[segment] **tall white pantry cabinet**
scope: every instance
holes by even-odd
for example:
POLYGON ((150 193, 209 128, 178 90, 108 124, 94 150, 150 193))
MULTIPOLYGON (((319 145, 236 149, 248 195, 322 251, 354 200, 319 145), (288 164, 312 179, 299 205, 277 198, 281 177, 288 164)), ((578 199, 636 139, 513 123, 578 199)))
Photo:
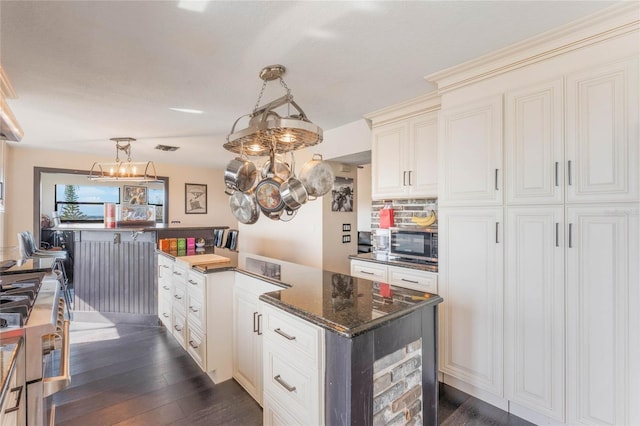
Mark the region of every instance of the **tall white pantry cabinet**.
POLYGON ((568 29, 557 30, 490 56, 426 77, 437 83, 442 102, 439 120, 439 288, 444 300, 440 314, 440 366, 445 382, 536 423, 618 425, 640 425, 640 266, 639 79, 640 26, 637 19, 637 5, 626 4, 568 29))

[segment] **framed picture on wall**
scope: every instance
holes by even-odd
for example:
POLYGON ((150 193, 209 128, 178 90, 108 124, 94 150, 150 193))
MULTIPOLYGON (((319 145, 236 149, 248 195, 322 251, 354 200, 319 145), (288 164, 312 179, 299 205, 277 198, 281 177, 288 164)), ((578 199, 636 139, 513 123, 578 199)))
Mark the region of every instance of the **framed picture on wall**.
POLYGON ((185 183, 185 214, 207 214, 207 185, 203 184, 185 183))
POLYGON ((144 186, 133 186, 123 185, 123 198, 121 202, 131 204, 148 204, 148 188, 144 186))
POLYGON ((342 177, 335 177, 332 193, 332 203, 331 208, 332 212, 353 212, 354 192, 354 181, 352 178, 342 177))

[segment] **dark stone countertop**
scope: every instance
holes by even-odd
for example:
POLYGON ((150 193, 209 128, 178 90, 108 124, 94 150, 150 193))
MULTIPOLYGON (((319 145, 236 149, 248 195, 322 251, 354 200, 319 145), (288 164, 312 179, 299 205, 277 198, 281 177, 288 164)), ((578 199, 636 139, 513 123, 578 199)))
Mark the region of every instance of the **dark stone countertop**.
MULTIPOLYGON (((211 273, 232 270, 248 275, 283 288, 282 290, 262 294, 259 299, 341 336, 351 338, 370 331, 421 308, 441 303, 443 299, 438 295, 420 292, 351 276, 302 266, 309 272, 296 279, 290 279, 284 282, 239 268, 235 263, 226 264, 212 265, 205 270, 194 267, 193 269, 202 273, 211 273)), ((157 252, 173 259, 181 257, 165 252, 157 252)))
POLYGON ((437 273, 438 271, 437 265, 424 263, 407 261, 408 260, 391 259, 385 255, 383 255, 372 253, 361 253, 356 255, 350 255, 349 259, 366 261, 376 263, 407 268, 424 271, 437 273))
MULTIPOLYGON (((421 308, 440 303, 443 299, 436 294, 425 293, 328 271, 321 271, 321 277, 313 277, 285 283, 291 287, 259 296, 261 300, 344 337, 351 338, 370 331, 421 308)), ((263 277, 258 277, 267 281, 272 281, 263 277)), ((277 281, 273 283, 283 285, 277 281)))
POLYGON ((2 261, 5 262, 11 262, 6 264, 12 266, 0 267, 0 276, 4 275, 21 274, 35 272, 50 272, 52 269, 56 259, 51 257, 44 257, 40 258, 19 259, 14 261, 2 261))
POLYGON ((224 229, 228 229, 228 226, 203 226, 156 223, 155 225, 141 226, 123 226, 112 228, 108 228, 102 223, 90 223, 88 224, 62 224, 58 226, 46 229, 54 231, 108 231, 112 232, 135 231, 170 231, 174 230, 179 231, 184 231, 224 229))

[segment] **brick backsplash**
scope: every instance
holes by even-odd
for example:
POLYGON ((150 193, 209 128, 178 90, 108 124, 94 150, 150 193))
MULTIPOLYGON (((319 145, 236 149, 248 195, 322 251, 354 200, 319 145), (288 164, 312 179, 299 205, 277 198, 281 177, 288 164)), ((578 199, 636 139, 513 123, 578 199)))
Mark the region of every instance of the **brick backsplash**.
POLYGON ((373 426, 410 425, 422 425, 422 340, 419 339, 375 361, 373 377, 374 384, 373 397, 373 426))
POLYGON ((373 201, 371 215, 371 228, 375 229, 379 228, 379 211, 386 204, 390 202, 394 210, 394 226, 412 226, 411 218, 415 216, 422 217, 427 217, 433 209, 437 214, 437 199, 403 199, 401 200, 373 201))

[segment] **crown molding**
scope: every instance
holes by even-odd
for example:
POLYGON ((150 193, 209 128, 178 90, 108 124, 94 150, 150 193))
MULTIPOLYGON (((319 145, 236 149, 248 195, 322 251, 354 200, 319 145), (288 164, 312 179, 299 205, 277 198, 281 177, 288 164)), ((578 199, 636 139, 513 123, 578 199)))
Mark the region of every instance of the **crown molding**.
POLYGON ((637 32, 640 28, 640 3, 633 1, 612 6, 599 12, 584 18, 498 50, 480 57, 429 75, 424 77, 427 81, 436 83, 440 94, 533 64, 597 43, 633 32, 637 32))
POLYGON ((17 98, 17 96, 10 82, 10 81, 3 68, 0 64, 0 94, 3 98, 8 99, 13 99, 17 98))
POLYGON ((392 122, 409 118, 420 114, 440 110, 440 95, 436 92, 431 92, 401 103, 395 104, 364 115, 364 118, 370 120, 373 128, 379 126, 392 122))

